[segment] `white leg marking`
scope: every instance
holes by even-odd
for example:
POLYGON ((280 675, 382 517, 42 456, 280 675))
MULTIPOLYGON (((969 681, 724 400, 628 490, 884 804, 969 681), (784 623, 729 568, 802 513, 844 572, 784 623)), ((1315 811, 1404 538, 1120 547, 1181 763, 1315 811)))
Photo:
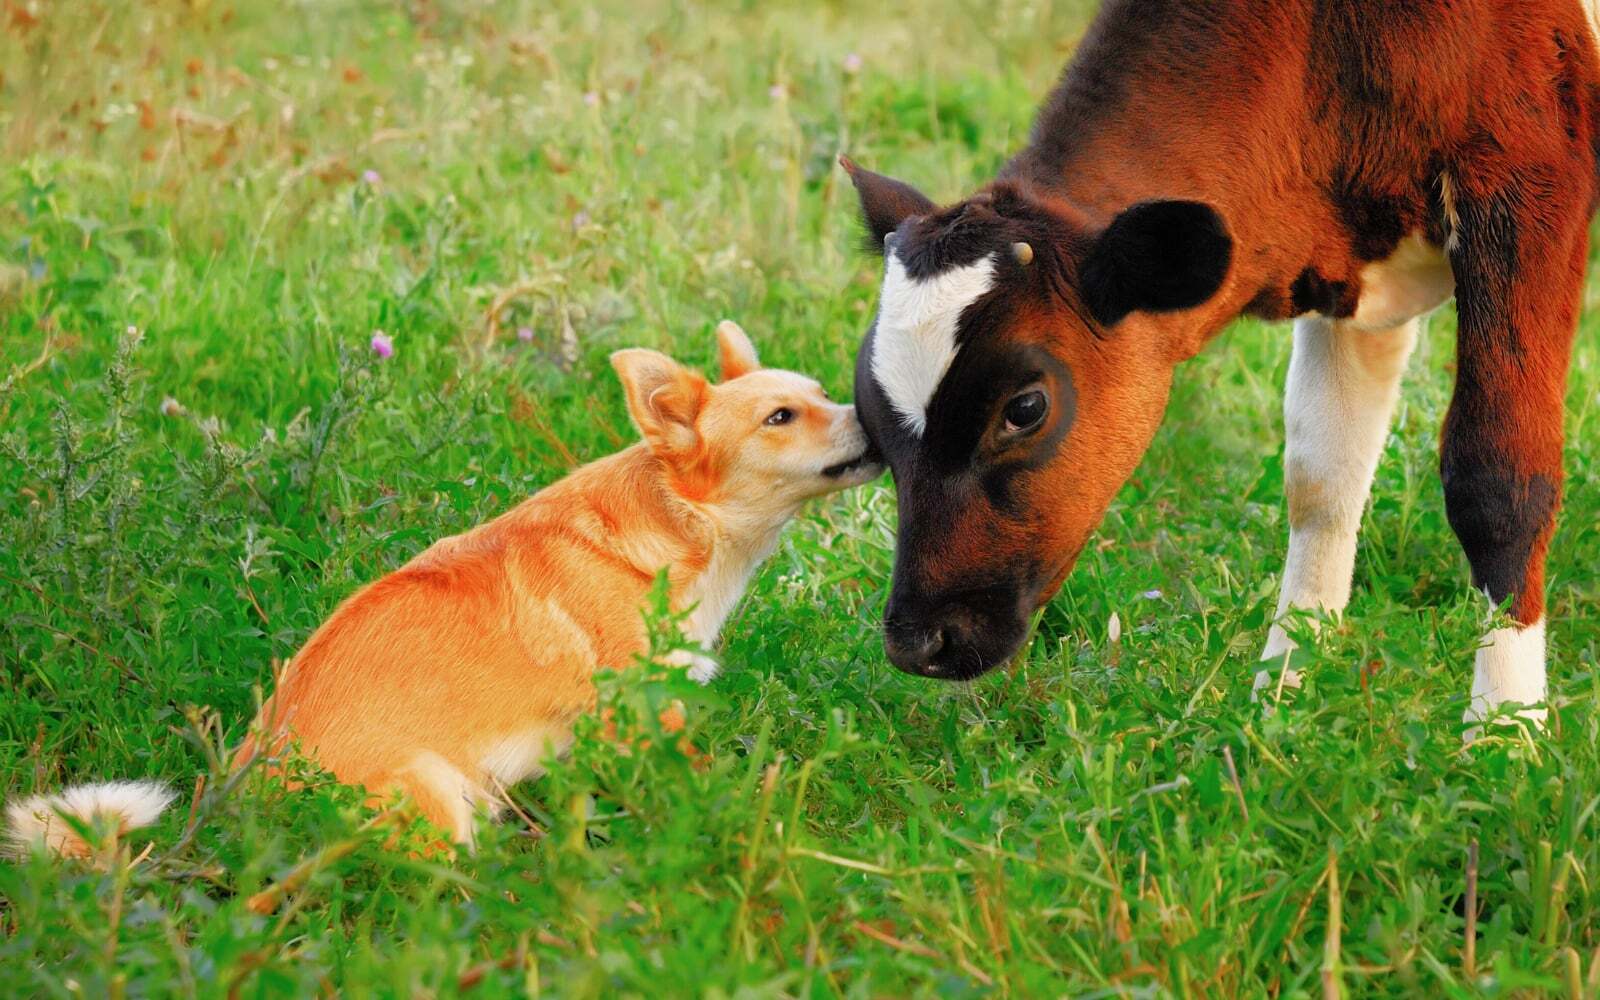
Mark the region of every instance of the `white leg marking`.
MULTIPOLYGON (((1399 391, 1400 383, 1421 323, 1415 319, 1389 330, 1370 332, 1320 317, 1306 317, 1294 323, 1294 344, 1285 396, 1286 441, 1284 471, 1291 529, 1277 618, 1294 608, 1341 612, 1348 602, 1360 521, 1399 391)), ((1262 658, 1279 661, 1296 647, 1280 623, 1273 623, 1262 658)), ((1254 687, 1257 692, 1273 681, 1269 671, 1258 672, 1254 687)), ((1282 684, 1298 687, 1299 677, 1286 667, 1282 684)))
MULTIPOLYGON (((1547 696, 1545 619, 1541 618, 1530 626, 1498 628, 1490 631, 1476 654, 1471 699, 1464 715, 1464 722, 1479 723, 1492 716, 1501 705, 1513 703, 1530 707, 1519 709, 1515 714, 1541 730, 1548 713, 1543 706, 1547 696)), ((1467 733, 1468 742, 1481 735, 1481 730, 1476 727, 1467 733)))
MULTIPOLYGON (((1389 258, 1369 264, 1361 271, 1361 290, 1355 314, 1346 324, 1363 330, 1381 332, 1393 329, 1437 307, 1450 298, 1454 291, 1454 273, 1444 250, 1429 243, 1421 233, 1412 233, 1399 244, 1389 258)), ((1452 180, 1447 172, 1440 176, 1447 218, 1452 218, 1454 208, 1452 180)))
POLYGON ((475 841, 474 812, 478 804, 488 805, 492 815, 498 812, 499 804, 488 792, 443 757, 431 751, 420 751, 405 770, 409 777, 425 788, 449 809, 448 825, 453 839, 471 850, 475 841))
POLYGON ((679 649, 671 651, 662 661, 671 666, 687 667, 687 676, 692 680, 703 685, 716 678, 720 672, 720 664, 706 655, 688 650, 679 649))
POLYGON ((479 766, 492 782, 506 788, 529 778, 541 775, 549 761, 562 755, 569 749, 573 740, 573 734, 570 727, 549 723, 532 725, 528 729, 507 737, 492 745, 479 761, 479 766))
POLYGON ((905 424, 920 437, 926 424, 926 408, 957 353, 956 336, 962 311, 993 287, 995 264, 993 254, 969 265, 951 268, 924 280, 912 280, 893 249, 888 251, 870 362, 873 377, 905 424))

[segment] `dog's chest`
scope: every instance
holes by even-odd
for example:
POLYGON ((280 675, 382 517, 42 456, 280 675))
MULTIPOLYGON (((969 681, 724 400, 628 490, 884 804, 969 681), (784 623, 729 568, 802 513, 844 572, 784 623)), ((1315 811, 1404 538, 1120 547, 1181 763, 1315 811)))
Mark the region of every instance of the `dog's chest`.
POLYGON ((754 570, 770 554, 778 539, 778 532, 774 531, 769 537, 750 547, 727 546, 720 549, 686 590, 680 605, 693 608, 686 623, 686 636, 693 642, 707 648, 712 646, 728 616, 739 602, 754 570))
POLYGON ((686 625, 686 637, 698 645, 709 647, 714 644, 723 624, 741 597, 752 571, 752 564, 747 561, 723 560, 720 565, 716 560, 696 579, 685 603, 694 606, 686 625))
POLYGON ((573 735, 570 727, 551 723, 540 723, 501 739, 490 745, 479 761, 479 765, 485 774, 503 786, 509 786, 542 773, 546 763, 564 753, 572 743, 573 735))

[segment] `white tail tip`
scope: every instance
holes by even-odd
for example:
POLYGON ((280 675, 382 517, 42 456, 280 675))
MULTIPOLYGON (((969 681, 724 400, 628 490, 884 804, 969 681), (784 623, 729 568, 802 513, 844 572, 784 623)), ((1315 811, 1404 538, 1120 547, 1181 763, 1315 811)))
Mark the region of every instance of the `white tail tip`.
POLYGON ((54 794, 40 795, 10 804, 7 808, 4 851, 14 857, 24 857, 40 845, 57 856, 82 858, 92 855, 93 847, 62 816, 70 816, 85 825, 108 824, 119 834, 152 824, 173 800, 175 794, 163 785, 148 781, 116 781, 75 786, 54 794))

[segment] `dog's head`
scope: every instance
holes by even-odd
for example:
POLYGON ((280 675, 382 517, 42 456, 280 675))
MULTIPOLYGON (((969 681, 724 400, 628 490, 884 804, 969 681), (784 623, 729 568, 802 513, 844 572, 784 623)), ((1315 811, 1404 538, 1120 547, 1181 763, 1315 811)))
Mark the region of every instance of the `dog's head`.
POLYGON ((815 380, 793 372, 762 368, 751 341, 735 323, 725 321, 717 327, 722 381, 715 384, 663 354, 643 348, 618 351, 610 357, 624 388, 630 415, 654 455, 668 468, 674 488, 690 501, 738 509, 743 514, 785 516, 806 499, 869 481, 882 471, 851 406, 833 402, 815 380))

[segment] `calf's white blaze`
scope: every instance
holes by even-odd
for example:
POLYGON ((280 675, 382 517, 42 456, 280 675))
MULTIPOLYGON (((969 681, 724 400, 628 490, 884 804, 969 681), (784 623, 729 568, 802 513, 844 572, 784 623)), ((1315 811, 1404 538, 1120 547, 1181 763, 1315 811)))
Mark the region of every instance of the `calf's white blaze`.
POLYGON ((900 418, 913 433, 920 436, 925 428, 927 406, 957 354, 956 334, 962 312, 994 286, 995 256, 991 255, 971 264, 953 268, 922 280, 912 279, 892 249, 886 253, 886 262, 871 360, 871 374, 900 418))

